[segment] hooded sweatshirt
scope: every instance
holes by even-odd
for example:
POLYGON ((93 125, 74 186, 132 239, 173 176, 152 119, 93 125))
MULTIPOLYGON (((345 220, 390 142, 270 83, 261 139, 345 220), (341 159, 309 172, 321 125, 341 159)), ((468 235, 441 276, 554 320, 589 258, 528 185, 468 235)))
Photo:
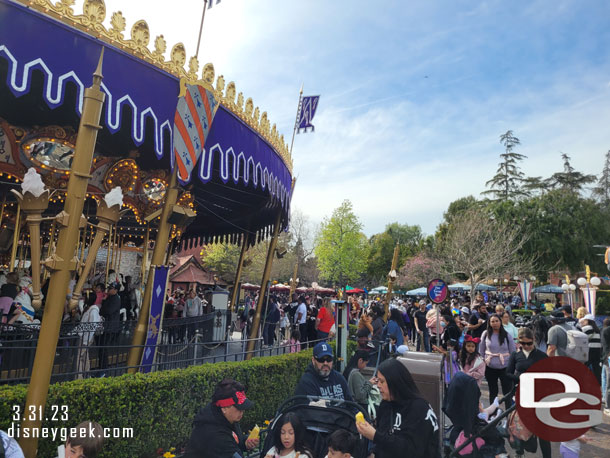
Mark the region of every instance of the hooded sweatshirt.
POLYGON ((238 423, 231 424, 225 417, 220 409, 210 403, 203 408, 199 410, 194 420, 192 433, 187 448, 185 458, 242 458, 245 450, 245 439, 238 423))
POLYGON ((375 458, 394 458, 398 457, 411 458, 434 458, 439 457, 439 423, 431 406, 423 398, 417 398, 401 401, 382 401, 377 413, 377 429, 373 439, 375 458))
POLYGON ((301 378, 295 390, 295 395, 305 395, 336 399, 340 399, 352 401, 353 399, 345 379, 341 373, 333 369, 327 378, 322 378, 315 369, 311 363, 301 378))

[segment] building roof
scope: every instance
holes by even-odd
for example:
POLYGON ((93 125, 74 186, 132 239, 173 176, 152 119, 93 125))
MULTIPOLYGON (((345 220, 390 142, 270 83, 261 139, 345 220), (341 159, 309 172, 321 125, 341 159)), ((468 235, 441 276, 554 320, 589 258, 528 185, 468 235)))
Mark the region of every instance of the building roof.
MULTIPOLYGON (((177 283, 196 283, 204 285, 214 285, 214 273, 207 270, 196 257, 192 255, 175 257, 175 264, 170 271, 169 278, 170 282, 177 283)), ((216 284, 221 285, 226 285, 227 283, 219 277, 216 284)))

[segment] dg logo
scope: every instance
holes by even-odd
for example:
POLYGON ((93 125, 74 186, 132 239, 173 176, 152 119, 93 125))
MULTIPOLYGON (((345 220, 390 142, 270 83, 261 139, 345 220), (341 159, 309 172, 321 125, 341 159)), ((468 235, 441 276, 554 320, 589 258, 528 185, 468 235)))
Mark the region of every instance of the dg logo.
POLYGON ((545 440, 556 442, 573 440, 585 433, 589 428, 602 423, 601 398, 601 388, 592 372, 580 362, 568 357, 549 357, 538 362, 520 376, 516 399, 518 413, 524 425, 537 436, 545 440))

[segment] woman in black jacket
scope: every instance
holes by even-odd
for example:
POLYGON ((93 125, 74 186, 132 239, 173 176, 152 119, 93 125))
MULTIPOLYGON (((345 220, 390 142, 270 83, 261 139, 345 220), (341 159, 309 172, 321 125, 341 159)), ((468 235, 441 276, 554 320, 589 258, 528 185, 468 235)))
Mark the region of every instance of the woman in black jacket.
POLYGON ((433 458, 440 457, 439 448, 439 424, 436 416, 431 406, 421 396, 409 371, 402 363, 395 359, 388 359, 379 366, 377 378, 373 380, 379 388, 382 397, 382 401, 377 412, 377 428, 366 422, 357 424, 357 429, 362 436, 374 442, 374 448, 373 453, 375 458, 433 458))
POLYGON ((211 402, 199 411, 194 419, 191 437, 186 450, 185 458, 240 458, 244 456, 244 452, 258 446, 259 439, 246 439, 241 430, 239 422, 243 416, 244 411, 253 407, 253 402, 246 398, 244 385, 231 379, 226 379, 218 384, 212 397, 211 402))
MULTIPOLYGON (((530 328, 520 327, 518 333, 518 342, 519 350, 511 354, 506 371, 506 375, 515 381, 518 381, 520 375, 526 371, 534 364, 539 361, 548 357, 546 353, 536 348, 534 332, 530 328)), ((543 458, 551 458, 551 447, 548 441, 538 438, 543 458)), ((517 450, 517 456, 524 456, 523 444, 517 450)), ((530 440, 534 441, 536 436, 532 436, 530 440)))

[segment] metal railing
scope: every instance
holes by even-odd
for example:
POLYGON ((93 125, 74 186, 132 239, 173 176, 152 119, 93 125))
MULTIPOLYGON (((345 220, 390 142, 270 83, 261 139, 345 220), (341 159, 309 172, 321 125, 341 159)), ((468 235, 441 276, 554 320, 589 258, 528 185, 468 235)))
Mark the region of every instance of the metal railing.
MULTIPOLYGON (((240 338, 245 334, 235 327, 228 312, 214 312, 200 317, 164 319, 156 350, 154 364, 146 367, 147 371, 161 371, 223 361, 240 361, 246 358, 248 339, 240 338)), ((128 371, 127 361, 134 331, 137 325, 136 320, 112 323, 104 323, 103 327, 95 323, 62 323, 54 361, 51 383, 94 377, 123 375, 128 371)), ((0 384, 29 383, 40 329, 40 325, 0 325, 0 384)), ((278 328, 276 345, 264 346, 262 337, 255 339, 255 349, 252 356, 271 356, 294 352, 296 347, 283 340, 278 328)), ((143 366, 137 365, 137 371, 141 370, 143 366)))

